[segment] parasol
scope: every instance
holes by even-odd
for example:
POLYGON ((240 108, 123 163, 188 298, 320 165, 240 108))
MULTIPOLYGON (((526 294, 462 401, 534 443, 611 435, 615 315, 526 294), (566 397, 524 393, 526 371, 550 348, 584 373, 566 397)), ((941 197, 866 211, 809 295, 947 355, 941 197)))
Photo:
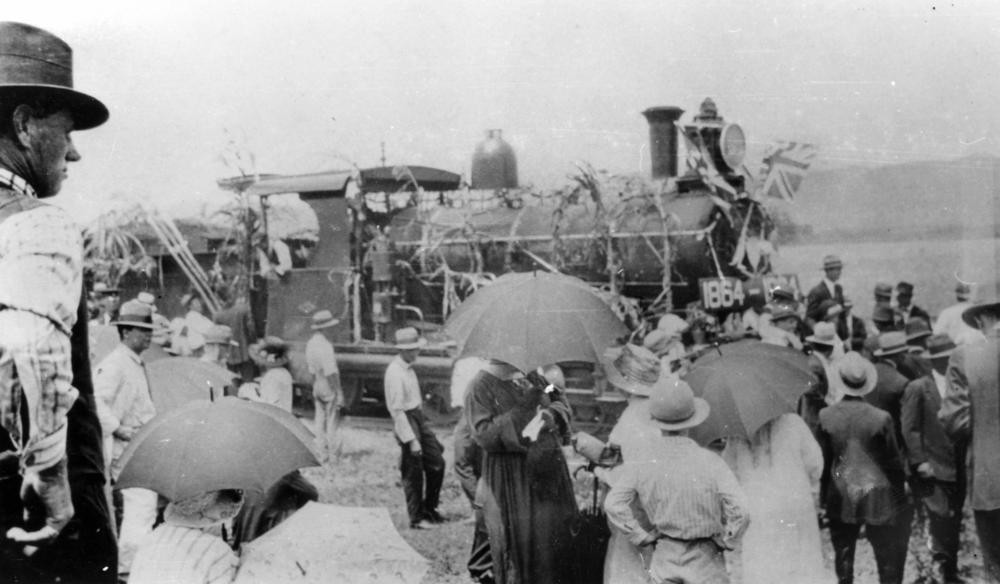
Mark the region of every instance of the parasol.
POLYGON ((212 400, 225 396, 225 388, 233 384, 236 374, 218 365, 191 357, 173 357, 154 361, 146 365, 147 377, 149 382, 150 392, 157 413, 165 413, 191 401, 198 400, 212 400))

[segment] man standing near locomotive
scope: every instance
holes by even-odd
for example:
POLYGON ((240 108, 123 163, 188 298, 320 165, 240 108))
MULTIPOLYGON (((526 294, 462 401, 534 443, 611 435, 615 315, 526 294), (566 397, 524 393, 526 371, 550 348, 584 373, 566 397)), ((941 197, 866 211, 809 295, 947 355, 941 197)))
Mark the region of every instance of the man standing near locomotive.
POLYGON ((430 428, 422 412, 422 394, 413 365, 426 342, 412 326, 395 331, 395 347, 401 352, 389 363, 384 378, 385 402, 394 424, 394 432, 401 449, 400 468, 411 529, 425 529, 444 521, 437 509, 445 468, 443 456, 443 447, 430 428))
POLYGON ((115 543, 103 487, 103 461, 89 368, 86 299, 83 293, 82 235, 65 211, 40 201, 58 194, 67 175, 67 163, 81 160, 69 133, 98 127, 108 119, 108 110, 101 102, 72 88, 72 50, 64 41, 44 30, 20 23, 4 22, 0 24, 0 306, 0 424, 5 432, 0 432, 0 526, 6 535, 0 542, 0 574, 9 579, 71 579, 78 582, 114 582, 115 543), (21 498, 37 502, 27 507, 29 532, 22 523, 21 498), (29 567, 23 553, 35 551, 29 567))
POLYGON ((344 398, 332 341, 334 328, 340 321, 334 317, 329 310, 320 310, 313 315, 311 327, 314 333, 307 343, 305 350, 306 367, 313 378, 314 423, 318 449, 324 462, 338 457, 341 449, 339 430, 339 423, 342 416, 341 410, 344 406, 344 398))

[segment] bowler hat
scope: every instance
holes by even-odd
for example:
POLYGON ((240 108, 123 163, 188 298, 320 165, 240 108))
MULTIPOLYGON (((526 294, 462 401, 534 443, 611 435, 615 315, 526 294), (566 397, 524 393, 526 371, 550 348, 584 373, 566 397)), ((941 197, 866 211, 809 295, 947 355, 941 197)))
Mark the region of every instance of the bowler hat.
POLYGON ((313 314, 311 328, 313 330, 318 330, 332 327, 338 324, 340 320, 334 317, 330 311, 324 309, 313 314))
POLYGON ((870 393, 874 388, 877 382, 877 371, 873 363, 863 358, 859 353, 853 351, 846 354, 841 358, 833 362, 832 367, 834 374, 829 382, 836 385, 843 394, 860 397, 870 393))
POLYGON ((150 306, 137 300, 131 300, 123 304, 119 312, 118 320, 109 324, 116 326, 122 326, 154 330, 153 319, 153 312, 150 306))
POLYGON ((50 32, 25 24, 14 22, 0 22, 0 95, 15 93, 22 96, 38 95, 52 99, 69 110, 73 118, 75 130, 84 130, 96 127, 107 121, 109 114, 105 105, 95 98, 73 89, 73 74, 72 51, 68 44, 50 32))
POLYGON ((823 260, 823 269, 826 270, 837 268, 842 268, 843 264, 842 260, 838 256, 830 254, 824 257, 823 260))
POLYGON ((903 353, 908 351, 907 340, 905 333, 896 331, 879 334, 878 339, 878 348, 872 353, 876 357, 880 357, 903 353))
POLYGON ((947 334, 940 333, 932 336, 928 339, 926 349, 921 355, 926 359, 935 359, 949 357, 953 352, 956 347, 956 345, 947 334))
POLYGON ((650 394, 649 411, 652 422, 661 428, 670 431, 677 431, 694 427, 702 423, 708 416, 710 412, 710 406, 704 399, 695 397, 689 384, 675 376, 662 376, 653 387, 650 394))
POLYGON ((627 393, 642 396, 649 396, 652 387, 660 377, 661 371, 661 363, 657 356, 647 348, 632 344, 627 344, 621 347, 610 348, 603 353, 601 361, 608 382, 627 393))
POLYGON ((395 331, 395 342, 396 348, 402 350, 416 349, 426 345, 426 340, 422 338, 416 328, 412 327, 405 327, 395 331))

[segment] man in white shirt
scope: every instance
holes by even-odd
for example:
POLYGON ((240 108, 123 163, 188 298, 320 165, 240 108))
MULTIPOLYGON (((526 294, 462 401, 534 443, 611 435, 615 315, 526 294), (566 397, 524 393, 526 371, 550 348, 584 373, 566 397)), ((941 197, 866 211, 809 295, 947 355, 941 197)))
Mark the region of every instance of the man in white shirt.
MULTIPOLYGON (((152 308, 146 304, 133 299, 122 306, 118 320, 113 323, 118 329, 122 342, 97 365, 94 378, 94 387, 97 400, 97 409, 105 439, 105 459, 108 463, 111 482, 116 481, 122 469, 121 457, 129 443, 142 427, 156 415, 150 392, 144 364, 140 356, 150 345, 153 329, 152 308)), ((119 538, 119 575, 128 574, 136 549, 143 538, 152 531, 157 511, 157 493, 146 489, 131 488, 121 490, 122 523, 119 538)))
POLYGON ((422 412, 422 394, 416 374, 412 366, 418 357, 419 351, 426 343, 415 328, 409 327, 395 331, 396 348, 401 352, 390 362, 385 374, 384 383, 386 406, 393 420, 395 436, 401 447, 401 461, 400 466, 411 529, 426 529, 444 521, 437 509, 445 467, 443 456, 443 447, 430 428, 422 412))
POLYGON ((985 336, 978 330, 967 325, 962 318, 962 313, 974 304, 970 301, 972 289, 970 285, 960 281, 955 287, 956 303, 942 310, 933 326, 933 334, 947 334, 956 345, 961 345, 985 341, 985 336))
POLYGON ((340 321, 334 317, 329 310, 320 310, 313 315, 311 328, 314 332, 306 345, 305 354, 307 370, 313 375, 313 397, 315 409, 314 420, 318 451, 324 461, 338 457, 342 448, 338 430, 345 403, 332 341, 334 328, 340 321))

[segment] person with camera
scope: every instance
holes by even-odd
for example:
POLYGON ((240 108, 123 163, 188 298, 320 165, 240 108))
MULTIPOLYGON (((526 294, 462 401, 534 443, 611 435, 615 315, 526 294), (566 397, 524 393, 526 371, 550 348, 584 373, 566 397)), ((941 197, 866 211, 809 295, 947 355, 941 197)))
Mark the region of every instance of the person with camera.
POLYGON ((464 409, 474 439, 484 451, 482 479, 477 490, 477 503, 481 504, 493 562, 493 578, 480 578, 481 582, 501 582, 506 584, 567 583, 576 581, 572 562, 568 560, 572 545, 572 527, 578 513, 572 482, 562 449, 570 430, 571 411, 568 403, 560 390, 535 370, 526 376, 514 366, 492 358, 484 369, 477 373, 469 386, 464 409))

